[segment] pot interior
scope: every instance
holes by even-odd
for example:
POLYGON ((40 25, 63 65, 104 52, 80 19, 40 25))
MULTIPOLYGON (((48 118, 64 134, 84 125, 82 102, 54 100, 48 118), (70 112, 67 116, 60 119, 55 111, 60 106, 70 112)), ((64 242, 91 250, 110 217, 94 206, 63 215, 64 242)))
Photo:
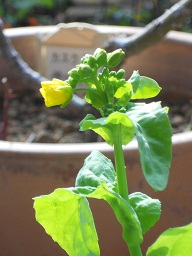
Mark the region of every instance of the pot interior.
MULTIPOLYGON (((191 70, 192 62, 192 35, 179 32, 170 32, 166 38, 159 43, 152 46, 146 49, 140 53, 131 57, 127 58, 122 67, 126 70, 127 77, 128 79, 134 70, 139 70, 140 74, 155 79, 162 88, 160 95, 152 100, 161 100, 163 106, 168 106, 174 134, 189 130, 191 125, 192 107, 192 74, 191 70)), ((0 61, 1 70, 0 73, 1 78, 6 76, 16 96, 11 103, 12 105, 10 112, 10 116, 14 116, 16 120, 13 121, 13 127, 23 127, 23 130, 27 130, 26 124, 31 129, 26 136, 20 139, 20 133, 11 128, 9 134, 13 134, 13 136, 9 135, 8 140, 14 140, 34 142, 64 143, 69 142, 91 142, 98 141, 98 137, 89 132, 84 135, 78 132, 79 128, 78 123, 91 109, 85 108, 79 112, 70 110, 68 108, 64 111, 58 108, 48 109, 44 107, 43 101, 39 93, 39 89, 40 85, 29 94, 28 90, 25 90, 24 86, 20 87, 19 80, 13 74, 5 63, 0 61), (40 135, 36 136, 37 131, 44 129, 44 126, 48 126, 48 131, 40 135), (50 133, 55 134, 56 138, 50 137, 50 133), (61 125, 63 118, 65 121, 65 126, 61 125), (37 113, 42 116, 35 119, 37 113), (65 134, 61 134, 61 129, 65 130, 65 134), (49 122, 45 125, 45 119, 49 122), (19 112, 15 113, 18 108, 19 112), (43 124, 39 125, 42 120, 43 124), (54 118, 58 116, 59 119, 54 118)), ((8 36, 12 41, 15 48, 30 67, 37 71, 40 70, 39 64, 44 57, 40 48, 39 37, 47 37, 55 31, 55 27, 46 27, 35 30, 31 28, 26 34, 26 28, 16 29, 11 29, 6 31, 8 36)), ((108 34, 108 27, 104 31, 100 31, 103 26, 97 26, 97 31, 93 33, 97 33, 100 40, 101 48, 106 38, 118 34, 126 33, 128 35, 134 33, 133 29, 125 28, 119 28, 119 33, 115 27, 111 26, 108 34)), ((72 45, 70 49, 76 49, 72 45)))

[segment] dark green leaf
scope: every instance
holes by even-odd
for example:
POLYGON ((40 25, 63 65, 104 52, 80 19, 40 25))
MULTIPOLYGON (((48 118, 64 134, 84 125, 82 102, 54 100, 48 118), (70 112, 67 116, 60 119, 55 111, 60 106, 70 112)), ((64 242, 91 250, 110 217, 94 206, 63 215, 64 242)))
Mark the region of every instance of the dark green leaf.
POLYGON ((113 84, 110 80, 106 79, 105 88, 105 92, 107 96, 108 102, 113 102, 114 100, 114 88, 113 84))
POLYGON ((161 212, 161 204, 159 200, 157 199, 153 199, 150 197, 140 192, 135 192, 129 196, 130 203, 137 215, 141 225, 143 234, 144 234, 159 220, 161 212))
POLYGON ((101 109, 107 102, 107 100, 104 94, 104 93, 101 92, 94 88, 90 88, 86 94, 86 101, 90 104, 95 108, 97 109, 101 109))
POLYGON ((148 104, 133 104, 127 113, 128 117, 131 119, 134 124, 139 150, 143 173, 148 183, 156 190, 163 190, 166 186, 168 181, 169 171, 171 161, 172 157, 172 144, 171 139, 172 133, 170 123, 167 114, 166 108, 161 108, 160 102, 154 103, 155 102, 148 104))
POLYGON ((101 185, 102 183, 100 182, 104 181, 110 188, 112 188, 117 185, 116 184, 116 175, 113 164, 110 159, 109 159, 103 155, 103 154, 98 151, 93 151, 85 160, 83 166, 79 172, 76 179, 76 183, 75 186, 78 187, 82 187, 86 186, 95 187, 95 188, 101 185))
POLYGON ((112 162, 106 157, 101 153, 97 151, 93 151, 86 159, 83 167, 78 174, 76 181, 76 188, 73 189, 73 192, 87 197, 106 200, 112 208, 118 220, 123 228, 123 236, 127 244, 131 245, 140 244, 142 240, 141 228, 137 216, 132 208, 127 201, 120 197, 115 191, 114 184, 116 185, 116 174, 112 162), (91 191, 91 187, 96 190, 91 191))
POLYGON ((161 256, 159 255, 168 256, 188 256, 192 255, 192 224, 189 224, 189 225, 181 227, 168 229, 167 231, 163 232, 154 244, 150 247, 149 248, 147 252, 147 256, 161 256))

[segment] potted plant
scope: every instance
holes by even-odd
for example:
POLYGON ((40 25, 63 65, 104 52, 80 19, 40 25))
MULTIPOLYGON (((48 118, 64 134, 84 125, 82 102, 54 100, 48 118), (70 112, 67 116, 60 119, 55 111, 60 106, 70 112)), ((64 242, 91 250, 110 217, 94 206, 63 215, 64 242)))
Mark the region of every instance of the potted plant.
MULTIPOLYGON (((110 71, 110 68, 118 66, 125 54, 121 48, 109 53, 99 47, 92 55, 88 54, 81 58, 81 62, 68 72, 69 78, 64 81, 55 78, 51 81, 45 81, 41 83, 42 87, 40 91, 48 108, 59 104, 62 109, 72 100, 73 93, 84 90, 87 102, 100 112, 101 117, 97 118, 89 113, 80 123, 80 131, 92 130, 102 136, 106 143, 113 147, 114 152, 115 168, 110 160, 98 151, 94 151, 85 159, 84 164, 77 175, 74 187, 57 189, 49 195, 45 195, 34 198, 34 205, 37 221, 44 227, 46 232, 70 255, 100 255, 100 251, 97 234, 91 210, 87 198, 102 199, 110 205, 118 221, 122 227, 122 236, 128 247, 129 255, 134 256, 143 256, 140 246, 143 240, 143 236, 159 219, 161 212, 161 202, 140 192, 129 193, 129 186, 130 182, 126 169, 123 150, 123 145, 127 145, 136 135, 143 174, 148 184, 156 191, 161 191, 165 189, 168 182, 169 172, 172 156, 172 145, 171 141, 172 131, 168 117, 168 107, 161 107, 161 102, 142 103, 132 102, 133 100, 148 99, 158 95, 161 89, 155 80, 139 75, 139 71, 134 71, 129 80, 124 79, 126 70, 110 71), (80 89, 77 85, 81 83, 85 84, 80 89)), ((162 234, 157 241, 147 251, 147 255, 168 254, 173 255, 190 254, 192 247, 189 241, 192 236, 192 224, 186 226, 169 230, 162 234)))
MULTIPOLYGON (((31 254, 41 255, 44 253, 51 256, 55 253, 63 255, 63 253, 57 245, 51 242, 50 238, 45 235, 34 219, 34 213, 32 209, 32 202, 27 200, 37 195, 49 193, 57 187, 64 187, 73 186, 76 175, 83 164, 83 161, 90 152, 95 149, 100 151, 110 158, 113 158, 112 149, 104 143, 69 144, 65 145, 16 143, 1 141, 0 145, 1 149, 1 180, 2 184, 1 203, 3 207, 1 214, 1 230, 3 230, 2 241, 2 252, 9 254, 16 252, 20 255, 24 252, 29 255, 31 254), (7 246, 12 239, 12 247, 7 246), (41 247, 39 247, 39 241, 41 241, 41 247)), ((191 211, 191 207, 189 203, 191 187, 189 178, 191 170, 190 163, 192 155, 191 148, 192 140, 191 131, 185 133, 181 133, 173 136, 173 159, 170 174, 170 179, 167 191, 154 193, 144 181, 142 177, 138 180, 135 176, 140 177, 141 169, 139 159, 137 143, 134 141, 125 147, 125 161, 129 168, 129 176, 132 181, 129 191, 135 191, 139 190, 147 194, 153 198, 159 198, 162 203, 163 208, 166 208, 162 215, 160 222, 151 231, 146 237, 145 248, 162 232, 169 227, 185 225, 191 221, 191 216, 186 213, 191 211)), ((179 32, 170 32, 166 38, 162 42, 147 49, 142 53, 129 58, 123 67, 130 76, 129 72, 135 69, 140 71, 140 73, 153 78, 163 87, 164 96, 173 100, 172 93, 175 87, 177 92, 173 98, 179 102, 187 99, 191 97, 190 91, 191 85, 191 35, 179 32)), ((102 203, 96 204, 94 200, 91 203, 96 215, 96 219, 97 227, 103 250, 105 255, 112 255, 116 248, 126 248, 125 244, 121 241, 121 233, 120 228, 110 211, 109 207, 102 203), (104 234, 103 230, 104 224, 106 230, 110 233, 104 234), (107 216, 106 218, 101 210, 104 210, 107 216), (112 238, 112 229, 115 236, 112 238), (105 247, 106 243, 113 246, 109 246, 105 247), (109 225, 107 225, 107 219, 109 219, 109 225), (113 227, 110 223, 114 223, 113 227)), ((36 37, 37 33, 42 34, 57 29, 54 27, 27 28, 11 29, 5 32, 12 40, 16 48, 27 62, 35 69, 37 67, 35 61, 36 37)), ((112 34, 116 31, 117 27, 97 26, 98 33, 105 33, 110 30, 112 34)), ((134 28, 118 28, 120 32, 129 34, 134 33, 134 28)), ((1 62, 1 70, 5 70, 1 62)), ((3 76, 9 74, 4 72, 3 76)))

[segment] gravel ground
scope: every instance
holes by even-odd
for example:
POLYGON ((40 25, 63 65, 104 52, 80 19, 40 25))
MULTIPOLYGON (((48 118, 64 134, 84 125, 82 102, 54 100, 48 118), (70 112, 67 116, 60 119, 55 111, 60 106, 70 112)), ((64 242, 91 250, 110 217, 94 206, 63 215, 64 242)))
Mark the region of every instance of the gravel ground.
MULTIPOLYGON (((9 117, 8 135, 6 140, 11 141, 46 143, 71 143, 92 142, 100 140, 98 137, 91 132, 79 132, 79 123, 82 118, 75 117, 71 118, 69 111, 67 116, 63 110, 58 107, 48 108, 45 107, 43 101, 39 96, 35 95, 32 98, 31 95, 26 95, 20 99, 16 98, 12 99, 10 104, 8 117, 9 117)), ((189 130, 191 126, 192 122, 192 100, 187 100, 187 101, 178 105, 170 105, 167 103, 163 103, 163 105, 168 105, 170 109, 169 114, 173 130, 173 133, 177 133, 189 130)))

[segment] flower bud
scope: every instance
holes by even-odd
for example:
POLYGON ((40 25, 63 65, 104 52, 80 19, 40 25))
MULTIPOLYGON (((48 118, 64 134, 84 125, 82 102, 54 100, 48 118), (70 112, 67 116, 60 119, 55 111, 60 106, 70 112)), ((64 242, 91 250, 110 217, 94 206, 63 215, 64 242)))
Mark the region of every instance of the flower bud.
POLYGON ((83 79, 91 78, 93 74, 92 73, 92 69, 89 65, 85 64, 80 64, 78 67, 78 75, 83 79))
POLYGON ((104 67, 101 74, 103 77, 108 77, 109 75, 109 69, 105 67, 104 67))
POLYGON ((74 89, 76 87, 79 81, 79 77, 78 79, 72 78, 70 75, 69 78, 65 81, 74 89))
POLYGON ((77 80, 79 77, 79 76, 77 68, 75 68, 71 69, 68 73, 68 76, 69 74, 72 78, 77 80))
POLYGON ((104 66, 106 66, 107 62, 107 53, 104 49, 98 48, 97 48, 93 55, 93 58, 94 56, 96 60, 99 67, 104 66))
POLYGON ((123 58, 125 54, 122 49, 118 49, 112 52, 107 54, 107 66, 108 68, 113 67, 115 67, 119 65, 123 58))
POLYGON ((88 54, 85 54, 81 59, 81 64, 87 64, 89 59, 92 55, 88 54))
POLYGON ((116 77, 117 79, 121 79, 124 78, 125 74, 125 70, 124 69, 120 69, 117 73, 116 77))
POLYGON ((116 74, 118 74, 114 71, 112 71, 109 73, 110 77, 116 77, 116 74))
POLYGON ((97 61, 95 57, 91 56, 88 58, 88 61, 87 63, 90 67, 95 68, 93 67, 97 66, 97 61))
POLYGON ((69 86, 69 84, 64 81, 58 79, 54 79, 51 81, 43 81, 41 84, 42 88, 40 89, 40 93, 41 93, 45 101, 45 105, 48 107, 59 105, 62 107, 66 106, 71 100, 73 95, 73 90, 71 86, 69 86))

